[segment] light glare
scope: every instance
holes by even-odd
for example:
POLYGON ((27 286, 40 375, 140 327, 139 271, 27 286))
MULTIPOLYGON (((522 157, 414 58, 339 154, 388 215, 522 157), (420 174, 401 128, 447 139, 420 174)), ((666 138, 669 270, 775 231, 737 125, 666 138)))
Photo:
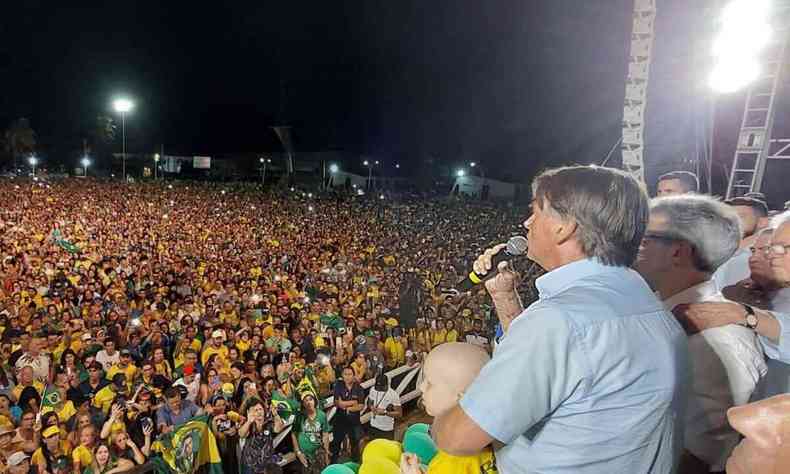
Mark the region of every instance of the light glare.
POLYGON ((129 112, 133 107, 134 105, 131 100, 124 98, 119 98, 114 101, 113 104, 114 109, 118 112, 123 113, 129 112))

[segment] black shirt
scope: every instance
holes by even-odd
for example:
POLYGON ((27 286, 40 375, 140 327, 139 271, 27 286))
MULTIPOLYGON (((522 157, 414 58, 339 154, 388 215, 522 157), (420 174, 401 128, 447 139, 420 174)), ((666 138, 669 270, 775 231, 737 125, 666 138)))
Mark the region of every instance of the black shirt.
MULTIPOLYGON (((343 380, 339 380, 335 383, 334 392, 334 400, 341 400, 346 401, 355 400, 361 404, 364 404, 365 398, 365 394, 362 388, 358 383, 354 383, 350 389, 348 388, 343 380)), ((333 421, 336 422, 344 422, 353 425, 360 425, 360 412, 348 412, 345 410, 338 408, 333 421)))
POLYGON ((100 378, 98 384, 95 388, 90 385, 90 378, 79 384, 78 388, 83 396, 87 399, 91 399, 97 392, 109 384, 107 380, 100 378))

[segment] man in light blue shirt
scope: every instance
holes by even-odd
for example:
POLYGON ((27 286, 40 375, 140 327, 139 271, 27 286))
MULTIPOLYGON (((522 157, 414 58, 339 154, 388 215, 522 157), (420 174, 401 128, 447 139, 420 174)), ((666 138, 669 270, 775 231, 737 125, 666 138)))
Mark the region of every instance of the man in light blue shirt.
MULTIPOLYGON (((685 399, 682 389, 688 369, 686 336, 674 317, 667 312, 641 277, 629 268, 633 263, 647 223, 648 207, 647 196, 634 179, 619 171, 596 167, 572 167, 546 171, 533 182, 533 215, 525 222, 530 243, 528 256, 550 272, 536 281, 541 298, 524 311, 515 289, 516 277, 503 262, 497 275, 486 282, 505 333, 492 358, 455 408, 435 420, 432 433, 440 449, 456 455, 474 454, 494 440, 505 445, 495 452, 500 473, 668 473, 674 470, 683 445, 682 424, 685 399)), ((475 263, 475 272, 483 274, 491 270, 491 257, 502 248, 498 246, 488 250, 475 263)))

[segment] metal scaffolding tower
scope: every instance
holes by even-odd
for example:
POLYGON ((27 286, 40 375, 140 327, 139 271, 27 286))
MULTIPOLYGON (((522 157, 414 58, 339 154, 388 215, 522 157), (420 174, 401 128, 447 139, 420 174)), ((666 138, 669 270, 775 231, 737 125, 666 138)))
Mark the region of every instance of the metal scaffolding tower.
POLYGON ((632 175, 641 182, 645 182, 644 157, 644 122, 647 103, 647 89, 653 44, 656 13, 656 0, 635 0, 632 35, 624 109, 622 133, 622 160, 624 170, 632 175))
POLYGON ((773 134, 783 132, 773 130, 778 95, 781 93, 783 77, 785 75, 788 38, 790 31, 790 2, 785 0, 776 2, 773 9, 773 40, 763 56, 761 74, 750 87, 748 91, 737 144, 729 179, 726 195, 727 199, 744 195, 749 192, 760 192, 767 165, 769 159, 789 159, 787 151, 790 147, 790 140, 782 139, 772 139, 773 134))

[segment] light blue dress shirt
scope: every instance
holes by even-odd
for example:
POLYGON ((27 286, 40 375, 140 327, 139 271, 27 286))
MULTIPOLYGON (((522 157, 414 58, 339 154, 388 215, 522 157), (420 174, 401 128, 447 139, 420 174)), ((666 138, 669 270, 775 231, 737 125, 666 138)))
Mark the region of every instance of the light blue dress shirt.
POLYGON ((674 470, 683 445, 682 439, 685 399, 683 388, 688 372, 687 337, 680 326, 637 273, 627 268, 606 266, 594 260, 582 260, 558 268, 535 281, 541 297, 513 321, 490 361, 461 399, 460 407, 487 433, 506 445, 495 453, 501 474, 528 473, 609 474, 618 473, 670 473, 674 470))

